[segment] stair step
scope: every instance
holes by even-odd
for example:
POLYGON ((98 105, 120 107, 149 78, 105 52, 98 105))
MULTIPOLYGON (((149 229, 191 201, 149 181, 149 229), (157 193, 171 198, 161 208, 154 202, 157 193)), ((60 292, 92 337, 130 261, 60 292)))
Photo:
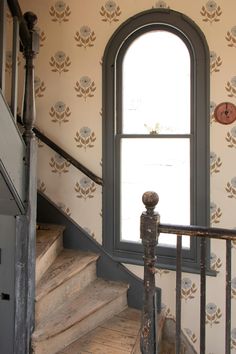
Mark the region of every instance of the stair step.
POLYGON ((97 354, 137 354, 141 353, 139 349, 139 334, 141 323, 141 312, 134 309, 128 308, 110 319, 104 322, 96 328, 63 350, 56 354, 76 354, 80 353, 97 354))
POLYGON ((83 291, 78 294, 74 294, 71 298, 53 313, 48 313, 48 315, 38 326, 32 336, 32 346, 35 354, 54 354, 76 340, 96 327, 105 320, 122 311, 127 305, 127 292, 128 286, 122 283, 107 281, 101 279, 97 279, 87 286, 83 291))
POLYGON ((43 275, 50 266, 53 263, 57 256, 61 251, 63 247, 63 232, 65 227, 61 225, 51 225, 43 224, 45 225, 40 225, 37 231, 36 244, 36 285, 39 281, 43 275))
POLYGON ((83 252, 76 250, 68 249, 64 249, 48 269, 37 285, 36 294, 36 324, 44 318, 47 314, 52 312, 59 307, 71 296, 76 292, 78 293, 83 289, 91 282, 96 279, 96 261, 99 256, 95 254, 83 252))

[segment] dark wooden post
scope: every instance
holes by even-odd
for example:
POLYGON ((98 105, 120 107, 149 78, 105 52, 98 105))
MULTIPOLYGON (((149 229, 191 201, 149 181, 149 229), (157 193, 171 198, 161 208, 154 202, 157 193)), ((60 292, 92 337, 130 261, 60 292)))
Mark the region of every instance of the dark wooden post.
POLYGON ((142 317, 142 321, 140 345, 142 354, 157 354, 156 331, 156 312, 155 289, 155 276, 156 248, 158 241, 158 234, 159 236, 158 226, 160 222, 160 215, 154 211, 156 205, 159 199, 158 195, 154 192, 147 192, 143 194, 142 200, 147 210, 141 214, 141 237, 144 248, 144 300, 142 317))
POLYGON ((36 15, 28 11, 24 16, 30 35, 29 43, 22 49, 25 60, 25 78, 23 104, 22 120, 24 127, 24 131, 23 135, 26 145, 26 155, 25 159, 26 173, 25 181, 26 195, 26 213, 24 221, 21 220, 20 224, 23 224, 22 228, 25 229, 25 234, 19 233, 21 240, 17 239, 17 243, 20 247, 16 251, 16 258, 18 261, 16 268, 16 294, 19 294, 20 299, 16 299, 16 307, 17 319, 15 331, 16 341, 19 345, 14 352, 18 354, 26 354, 30 353, 30 342, 31 336, 34 326, 34 310, 35 288, 35 253, 36 231, 36 211, 37 189, 37 180, 36 176, 37 164, 37 145, 33 129, 36 117, 35 108, 34 79, 34 59, 39 49, 39 35, 34 29, 37 19, 36 15))

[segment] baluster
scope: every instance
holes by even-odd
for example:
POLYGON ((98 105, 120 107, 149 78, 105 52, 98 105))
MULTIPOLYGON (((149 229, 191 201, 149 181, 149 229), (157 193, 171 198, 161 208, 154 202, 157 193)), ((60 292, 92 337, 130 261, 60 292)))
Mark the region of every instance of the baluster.
POLYGON ((205 340, 206 336, 205 323, 205 319, 206 299, 206 238, 202 237, 201 236, 200 245, 200 354, 205 354, 205 340))
POLYGON ((5 90, 5 63, 6 57, 5 59, 6 53, 6 0, 0 0, 0 89, 1 89, 4 96, 5 90))
POLYGON ((232 274, 231 263, 231 240, 227 240, 226 243, 226 300, 225 304, 226 308, 225 325, 225 354, 230 354, 231 352, 231 278, 232 274))
POLYGON ((25 80, 23 102, 23 107, 22 122, 24 126, 25 130, 23 135, 26 143, 27 145, 34 136, 33 129, 36 118, 35 102, 34 83, 34 64, 33 62, 35 57, 39 50, 39 37, 38 33, 34 29, 35 24, 36 26, 37 20, 37 16, 31 12, 27 12, 24 16, 26 22, 30 33, 30 40, 31 42, 29 46, 23 48, 23 53, 25 60, 25 80))
POLYGON ((37 180, 36 176, 37 162, 37 146, 35 136, 32 130, 36 119, 35 104, 34 81, 34 59, 39 49, 39 35, 34 29, 37 19, 36 15, 28 11, 24 16, 30 35, 30 44, 23 48, 23 53, 25 60, 25 83, 23 101, 23 109, 22 120, 25 129, 23 135, 26 145, 26 202, 28 226, 27 241, 27 281, 26 279, 27 292, 26 296, 27 300, 27 314, 26 319, 27 323, 28 337, 27 343, 29 347, 31 334, 33 330, 34 320, 34 309, 35 287, 35 251, 36 229, 36 210, 37 188, 37 180))
POLYGON ((12 54, 12 75, 11 96, 11 109, 13 116, 16 122, 17 118, 17 109, 18 89, 18 62, 19 42, 19 22, 17 16, 13 17, 13 33, 12 54))
POLYGON ((156 245, 157 247, 159 233, 158 226, 160 222, 160 215, 154 211, 154 209, 159 199, 158 195, 154 192, 145 192, 142 199, 147 211, 142 213, 141 218, 141 229, 140 227, 142 243, 144 247, 144 300, 142 317, 142 321, 140 345, 142 354, 153 354, 157 353, 156 332, 156 319, 155 296, 155 279, 156 245))
POLYGON ((176 258, 176 333, 175 338, 176 336, 175 350, 176 354, 180 354, 181 352, 181 288, 182 268, 182 236, 178 236, 177 238, 177 242, 176 253, 177 253, 176 258))

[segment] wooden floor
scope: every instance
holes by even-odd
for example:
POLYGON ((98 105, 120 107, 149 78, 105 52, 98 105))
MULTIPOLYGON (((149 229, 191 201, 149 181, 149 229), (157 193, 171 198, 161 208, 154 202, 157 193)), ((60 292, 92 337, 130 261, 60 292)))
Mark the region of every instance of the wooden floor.
POLYGON ((59 353, 57 354, 140 354, 139 343, 140 321, 140 311, 128 308, 119 314, 115 316, 84 336, 74 343, 59 353))

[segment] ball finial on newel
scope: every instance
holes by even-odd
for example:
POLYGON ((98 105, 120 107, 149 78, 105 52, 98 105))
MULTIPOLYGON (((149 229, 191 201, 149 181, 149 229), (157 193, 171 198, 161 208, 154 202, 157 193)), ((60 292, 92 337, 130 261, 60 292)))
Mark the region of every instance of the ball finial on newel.
POLYGON ((159 200, 159 197, 157 193, 152 191, 148 191, 144 193, 142 197, 142 200, 147 210, 149 209, 154 210, 154 209, 157 204, 159 200))
POLYGON ((35 14, 32 12, 29 11, 24 14, 24 18, 27 24, 29 30, 33 30, 33 29, 37 23, 37 19, 38 21, 36 14, 35 14))

